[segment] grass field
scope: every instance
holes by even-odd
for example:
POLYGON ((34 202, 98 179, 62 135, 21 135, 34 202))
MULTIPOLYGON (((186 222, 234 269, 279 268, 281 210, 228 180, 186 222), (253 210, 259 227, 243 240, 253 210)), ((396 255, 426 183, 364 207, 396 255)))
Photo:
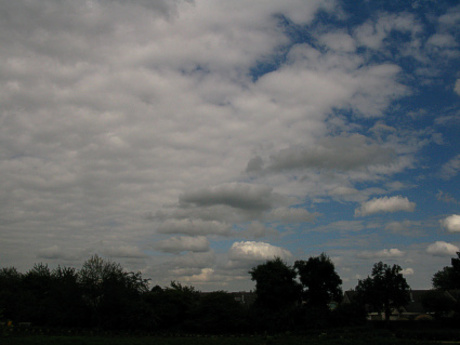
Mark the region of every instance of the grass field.
POLYGON ((236 337, 206 336, 198 336, 186 337, 182 336, 174 337, 160 337, 156 336, 150 337, 144 336, 140 337, 128 336, 49 336, 42 335, 24 336, 11 336, 0 339, 1 345, 110 345, 223 345, 329 345, 338 344, 345 345, 349 344, 358 345, 388 345, 392 344, 397 345, 416 344, 425 345, 442 344, 435 341, 429 340, 403 339, 398 338, 390 333, 383 333, 379 332, 376 334, 344 334, 340 335, 336 334, 322 334, 306 336, 291 336, 287 335, 275 336, 240 336, 236 337))

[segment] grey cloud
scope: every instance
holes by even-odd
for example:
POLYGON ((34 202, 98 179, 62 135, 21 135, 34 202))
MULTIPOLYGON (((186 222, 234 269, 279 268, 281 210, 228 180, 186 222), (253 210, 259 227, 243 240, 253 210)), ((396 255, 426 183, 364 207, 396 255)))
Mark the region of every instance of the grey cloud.
POLYGON ((209 247, 210 243, 204 236, 192 237, 178 236, 180 237, 174 237, 161 241, 156 245, 156 249, 164 252, 173 253, 178 253, 186 251, 195 252, 205 252, 209 251, 209 247))
POLYGON ((141 250, 138 247, 130 245, 121 245, 117 246, 113 246, 105 247, 102 249, 102 253, 110 257, 123 258, 145 258, 146 254, 141 250))
POLYGON ((371 166, 386 165, 391 164, 394 160, 395 153, 392 149, 383 147, 371 142, 366 137, 356 134, 348 137, 335 137, 322 140, 317 145, 309 147, 298 146, 285 149, 271 156, 268 170, 277 171, 300 169, 321 169, 347 171, 364 169, 371 166))
POLYGON ((279 236, 279 232, 275 229, 266 226, 262 223, 258 221, 253 221, 242 234, 246 236, 246 237, 258 239, 258 238, 262 238, 268 236, 279 236))
POLYGON ((283 207, 281 208, 277 208, 272 210, 267 216, 270 220, 275 221, 279 221, 289 223, 294 223, 311 222, 315 220, 318 214, 314 213, 313 214, 302 208, 287 208, 283 207))
POLYGON ((257 156, 253 158, 248 162, 246 170, 247 173, 257 173, 262 171, 263 167, 264 164, 262 158, 259 156, 257 156))
POLYGON ((53 245, 53 246, 45 248, 40 249, 37 253, 37 257, 43 259, 64 260, 74 260, 78 259, 78 255, 76 255, 76 254, 63 249, 57 245, 53 245))
POLYGON ((262 211, 269 209, 273 202, 274 197, 272 193, 272 188, 266 186, 240 183, 232 183, 214 187, 212 187, 184 193, 179 199, 181 203, 192 204, 199 206, 225 205, 236 209, 262 211))
POLYGON ((226 236, 230 235, 231 228, 230 225, 216 221, 206 221, 198 219, 168 219, 159 226, 158 231, 159 233, 168 234, 175 234, 198 235, 215 235, 226 236))

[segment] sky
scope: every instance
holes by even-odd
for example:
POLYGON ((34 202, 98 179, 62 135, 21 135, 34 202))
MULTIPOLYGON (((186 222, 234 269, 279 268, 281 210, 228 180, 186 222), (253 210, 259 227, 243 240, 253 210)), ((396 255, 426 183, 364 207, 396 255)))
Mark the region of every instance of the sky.
POLYGON ((132 271, 138 271, 154 285, 167 286, 172 280, 205 291, 238 291, 255 289, 248 270, 277 256, 289 264, 326 253, 334 263, 345 290, 356 287, 358 280, 368 277, 375 262, 400 265, 411 289, 430 289, 433 274, 447 265, 460 249, 460 6, 457 1, 439 0, 389 1, 379 0, 231 0, 0 0, 0 263, 0 268, 13 266, 23 273, 39 262, 78 268, 95 253, 132 271))

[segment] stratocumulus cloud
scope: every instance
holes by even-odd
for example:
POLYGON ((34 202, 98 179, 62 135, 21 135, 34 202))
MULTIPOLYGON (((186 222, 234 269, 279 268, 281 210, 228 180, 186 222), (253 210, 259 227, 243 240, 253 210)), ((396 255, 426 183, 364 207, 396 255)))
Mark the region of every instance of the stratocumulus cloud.
POLYGON ((363 203, 359 208, 355 210, 355 216, 366 216, 371 215, 377 213, 390 213, 402 211, 413 212, 416 206, 414 202, 410 202, 407 197, 397 196, 392 197, 388 197, 376 198, 363 203))
POLYGON ((158 231, 159 233, 168 234, 176 234, 199 235, 220 235, 225 236, 229 235, 231 229, 229 225, 216 221, 206 221, 199 219, 168 219, 159 226, 158 231))
POLYGON ((357 257, 362 258, 368 259, 371 258, 396 258, 401 257, 405 255, 405 253, 400 250, 396 248, 392 248, 390 249, 384 249, 380 251, 364 251, 357 254, 357 257))
POLYGON ((219 0, 41 1, 0 1, 0 188, 0 249, 2 264, 26 271, 39 259, 55 266, 63 263, 78 266, 95 253, 119 262, 130 271, 141 271, 161 286, 173 280, 200 284, 204 289, 253 290, 248 269, 275 256, 291 261, 325 253, 340 260, 345 289, 351 288, 357 274, 364 276, 377 258, 412 262, 414 288, 426 285, 440 261, 419 258, 424 235, 433 234, 442 227, 445 237, 457 233, 459 156, 458 118, 460 83, 457 75, 460 8, 450 0, 399 2, 397 7, 388 2, 330 0, 238 1, 219 0), (402 255, 394 250, 380 251, 382 244, 396 244, 402 255), (364 249, 370 253, 355 260, 364 249))
POLYGON ((159 251, 174 253, 179 253, 184 251, 199 252, 205 252, 209 251, 209 246, 210 244, 206 237, 202 236, 194 237, 176 236, 159 242, 156 247, 159 251))

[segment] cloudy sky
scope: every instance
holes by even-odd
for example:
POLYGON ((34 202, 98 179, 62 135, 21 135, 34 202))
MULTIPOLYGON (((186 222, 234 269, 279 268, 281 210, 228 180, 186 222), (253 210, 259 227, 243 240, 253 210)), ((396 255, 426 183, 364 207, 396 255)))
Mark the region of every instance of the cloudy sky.
POLYGON ((151 278, 153 284, 168 285, 172 279, 205 291, 219 289, 233 291, 253 289, 248 269, 277 255, 289 263, 325 252, 332 258, 347 290, 356 286, 358 279, 366 277, 376 261, 401 265, 411 288, 430 288, 433 274, 449 263, 460 246, 460 32, 460 7, 457 1, 439 0, 388 1, 290 0, 189 0, 0 0, 0 266, 14 266, 24 273, 36 262, 77 267, 95 253, 151 278))

